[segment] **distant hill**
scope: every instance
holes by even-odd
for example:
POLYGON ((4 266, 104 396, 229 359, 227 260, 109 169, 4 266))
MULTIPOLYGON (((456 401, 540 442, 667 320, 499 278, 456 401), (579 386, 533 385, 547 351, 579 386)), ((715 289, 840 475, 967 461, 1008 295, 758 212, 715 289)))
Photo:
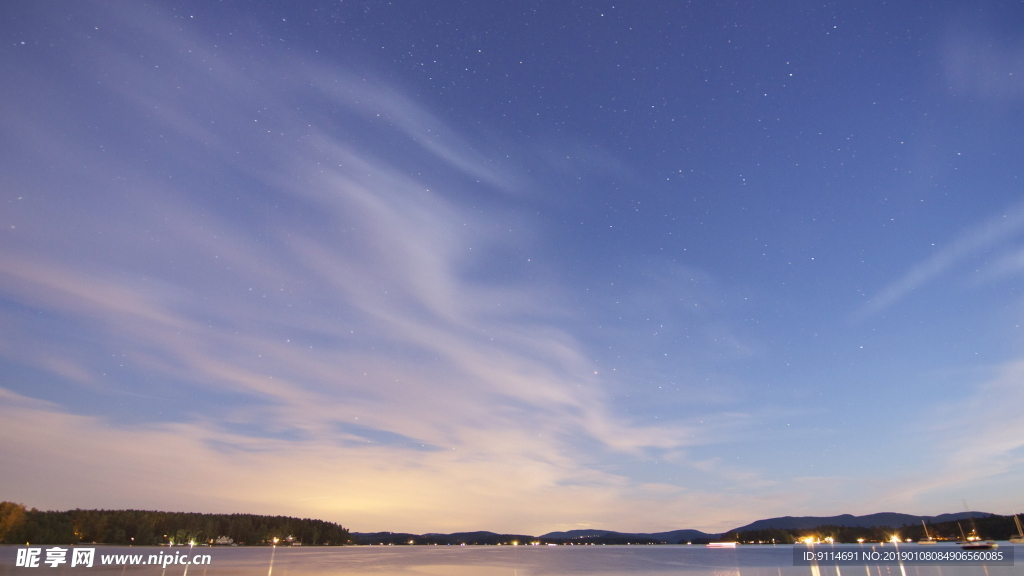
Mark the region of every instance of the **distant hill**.
POLYGON ((688 529, 683 529, 666 532, 653 533, 648 536, 662 539, 667 542, 672 543, 681 543, 689 541, 706 540, 714 538, 718 534, 709 534, 698 530, 688 529))
POLYGON ((486 531, 476 531, 447 534, 431 533, 420 535, 405 533, 382 532, 370 533, 351 533, 354 543, 364 545, 463 545, 490 545, 518 543, 525 544, 537 538, 529 535, 502 534, 486 531))
POLYGON ((617 532, 606 530, 580 529, 582 530, 558 531, 552 532, 542 535, 543 538, 563 539, 567 539, 591 537, 597 537, 609 534, 617 534, 617 532))
MULTIPOLYGON (((714 534, 692 529, 684 529, 653 533, 630 533, 596 529, 585 529, 549 532, 540 536, 502 534, 486 531, 466 532, 447 534, 432 533, 420 535, 405 533, 380 532, 376 533, 352 533, 353 542, 358 544, 433 545, 488 545, 536 542, 562 544, 650 544, 705 543, 726 536, 734 537, 741 532, 772 530, 809 530, 821 527, 865 528, 882 527, 897 528, 908 525, 920 530, 920 523, 923 518, 930 526, 972 517, 979 521, 995 515, 985 512, 967 512, 929 516, 920 516, 898 513, 884 512, 860 516, 847 514, 827 517, 795 517, 789 516, 759 520, 721 534, 714 534)), ((952 530, 957 530, 954 523, 952 530)))
POLYGON ((587 529, 588 530, 576 530, 552 532, 539 536, 543 539, 556 540, 588 540, 599 539, 605 540, 612 539, 643 540, 658 541, 668 543, 678 543, 682 541, 688 541, 711 538, 713 535, 696 530, 686 529, 655 533, 624 533, 612 531, 587 529))
POLYGON ((858 527, 865 528, 877 526, 882 527, 897 527, 909 525, 918 525, 923 520, 930 524, 960 520, 970 517, 977 519, 990 517, 991 513, 975 511, 949 514, 943 514, 936 516, 919 516, 897 513, 887 512, 858 516, 848 514, 826 517, 795 517, 789 516, 759 520, 752 523, 729 531, 734 532, 771 529, 810 529, 823 526, 858 527))
POLYGON ((353 543, 367 545, 489 545, 539 542, 543 544, 657 544, 668 543, 672 544, 704 538, 705 540, 712 536, 696 530, 680 530, 650 534, 625 533, 603 530, 575 530, 564 532, 554 532, 539 536, 508 534, 502 534, 486 531, 465 532, 448 534, 430 533, 421 535, 389 532, 364 533, 352 532, 353 543))

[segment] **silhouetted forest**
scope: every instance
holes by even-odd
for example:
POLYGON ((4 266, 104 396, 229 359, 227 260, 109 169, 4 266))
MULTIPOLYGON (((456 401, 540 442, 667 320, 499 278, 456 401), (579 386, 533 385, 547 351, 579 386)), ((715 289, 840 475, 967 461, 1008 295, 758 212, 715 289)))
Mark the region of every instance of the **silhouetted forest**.
MULTIPOLYGON (((854 543, 861 539, 867 542, 888 542, 896 533, 900 539, 909 539, 916 541, 925 538, 925 531, 921 524, 896 527, 880 526, 870 527, 819 526, 811 529, 780 529, 748 530, 723 534, 722 541, 735 541, 743 543, 791 543, 804 537, 815 537, 823 540, 828 536, 838 543, 854 543)), ((1012 516, 991 515, 984 517, 937 523, 928 525, 928 532, 931 537, 942 540, 957 541, 970 534, 976 529, 978 536, 984 539, 1005 540, 1018 532, 1012 516)))
MULTIPOLYGON (((321 545, 366 544, 422 545, 525 544, 535 542, 543 544, 659 544, 665 542, 636 535, 615 534, 598 537, 558 539, 480 532, 420 535, 388 532, 353 534, 338 524, 319 520, 245 514, 209 514, 129 510, 95 510, 41 511, 10 502, 0 502, 0 544, 74 544, 78 542, 144 545, 202 543, 231 542, 240 545, 258 545, 270 543, 276 538, 283 544, 321 545)), ((745 543, 791 543, 808 536, 823 540, 831 537, 836 543, 873 542, 889 541, 895 533, 902 539, 917 541, 925 537, 924 529, 919 524, 896 527, 883 526, 869 527, 820 526, 810 529, 781 529, 777 528, 728 532, 715 539, 745 543)), ((930 536, 943 540, 956 541, 975 532, 982 539, 1005 540, 1018 532, 1012 516, 992 515, 978 518, 928 524, 930 536)), ((697 539, 694 544, 704 543, 704 539, 697 539)))
POLYGON ((219 538, 226 537, 240 545, 258 545, 270 542, 276 537, 283 543, 297 543, 305 545, 338 545, 351 543, 349 530, 337 524, 320 520, 246 514, 212 514, 127 510, 93 510, 41 511, 10 502, 0 502, 0 543, 71 544, 82 542, 145 545, 176 543, 213 543, 219 538))

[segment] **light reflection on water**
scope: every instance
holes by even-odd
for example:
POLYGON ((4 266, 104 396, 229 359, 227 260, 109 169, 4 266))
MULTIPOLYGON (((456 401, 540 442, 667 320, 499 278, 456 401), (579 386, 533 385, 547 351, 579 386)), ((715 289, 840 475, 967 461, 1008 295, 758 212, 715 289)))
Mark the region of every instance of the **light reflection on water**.
POLYGON ((623 576, 641 574, 645 576, 677 575, 704 576, 1020 576, 1024 571, 1017 566, 906 566, 901 570, 901 566, 793 566, 792 546, 749 546, 732 549, 710 549, 700 546, 517 546, 485 546, 463 547, 435 546, 384 546, 309 548, 268 547, 234 548, 197 548, 194 552, 212 555, 212 565, 190 567, 187 575, 184 566, 169 566, 164 571, 158 566, 100 566, 100 556, 106 554, 151 554, 158 550, 152 547, 97 546, 95 567, 19 568, 14 566, 17 546, 0 546, 0 576, 31 574, 39 576, 135 576, 321 576, 333 575, 416 576, 523 576, 584 575, 623 576))

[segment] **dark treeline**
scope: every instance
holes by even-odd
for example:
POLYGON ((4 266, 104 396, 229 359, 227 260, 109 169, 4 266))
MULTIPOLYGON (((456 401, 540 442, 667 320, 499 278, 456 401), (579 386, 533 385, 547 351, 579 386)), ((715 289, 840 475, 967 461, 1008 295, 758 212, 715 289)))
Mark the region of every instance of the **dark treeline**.
POLYGON ((764 543, 791 544, 795 542, 798 537, 797 533, 803 531, 795 530, 790 530, 775 528, 768 528, 770 529, 735 531, 723 534, 720 538, 721 541, 733 541, 745 543, 764 543))
POLYGON ((126 510, 93 510, 41 511, 10 502, 0 502, 0 543, 71 544, 82 542, 146 545, 177 543, 211 543, 224 536, 241 545, 259 545, 277 538, 283 542, 290 536, 294 542, 306 545, 338 545, 351 543, 349 531, 340 525, 326 521, 279 516, 265 516, 246 514, 211 514, 126 510))
MULTIPOLYGON (((869 527, 820 526, 812 529, 771 529, 730 532, 722 535, 722 541, 735 541, 743 543, 792 543, 804 537, 813 537, 823 540, 829 537, 838 543, 856 543, 860 538, 867 542, 888 542, 896 533, 900 539, 922 540, 927 536, 921 524, 896 527, 887 527, 883 526, 869 527)), ((991 516, 937 523, 928 525, 928 532, 931 537, 942 540, 957 541, 966 536, 972 535, 972 531, 976 529, 978 536, 984 539, 1005 540, 1018 532, 1012 516, 991 515, 991 516)))

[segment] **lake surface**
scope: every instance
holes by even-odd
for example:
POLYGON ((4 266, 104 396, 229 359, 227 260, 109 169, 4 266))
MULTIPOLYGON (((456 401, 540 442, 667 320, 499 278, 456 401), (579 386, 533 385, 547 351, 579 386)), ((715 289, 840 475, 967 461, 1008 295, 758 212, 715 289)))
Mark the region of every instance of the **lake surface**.
MULTIPOLYGON (((25 546, 0 546, 0 576, 29 574, 60 576, 116 575, 191 576, 314 576, 328 575, 421 576, 518 576, 585 575, 622 576, 630 575, 777 576, 1024 576, 1024 559, 1015 566, 837 566, 824 564, 817 566, 793 566, 793 546, 744 546, 734 549, 709 549, 702 546, 669 545, 653 546, 466 546, 370 546, 348 547, 249 547, 183 548, 127 547, 96 545, 94 567, 41 565, 35 568, 15 567, 17 550, 25 546), (168 553, 210 555, 210 565, 148 565, 102 564, 101 556, 168 553)), ((1000 550, 1015 548, 1012 544, 1001 543, 1000 550)), ((1018 545, 1015 552, 1024 553, 1018 545)))

